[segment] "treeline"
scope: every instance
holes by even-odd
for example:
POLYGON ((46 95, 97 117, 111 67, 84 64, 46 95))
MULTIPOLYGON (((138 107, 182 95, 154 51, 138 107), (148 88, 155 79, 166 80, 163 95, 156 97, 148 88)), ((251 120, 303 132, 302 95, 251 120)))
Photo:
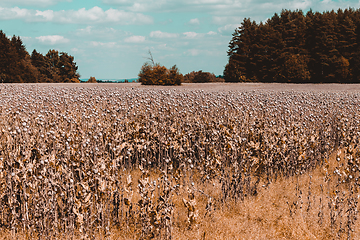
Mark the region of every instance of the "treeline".
POLYGON ((221 76, 217 77, 213 73, 200 71, 193 71, 184 75, 182 75, 176 65, 169 69, 159 64, 152 65, 147 63, 143 65, 143 66, 139 74, 139 78, 138 80, 141 84, 146 85, 180 85, 183 83, 203 83, 220 82, 224 82, 224 80, 221 76))
POLYGON ((30 55, 27 51, 20 37, 13 36, 10 40, 0 29, 0 81, 7 83, 23 83, 28 82, 32 83, 39 82, 79 82, 80 75, 77 72, 78 67, 77 67, 73 57, 64 52, 59 52, 55 50, 49 50, 45 56, 35 50, 30 55))
POLYGON ((264 82, 322 83, 360 83, 360 10, 347 9, 342 10, 321 13, 310 11, 305 14, 300 10, 293 11, 283 10, 280 15, 276 14, 265 23, 257 23, 247 18, 243 20, 241 26, 236 29, 230 42, 228 51, 229 61, 224 70, 224 77, 226 82, 241 82, 245 81, 264 82))

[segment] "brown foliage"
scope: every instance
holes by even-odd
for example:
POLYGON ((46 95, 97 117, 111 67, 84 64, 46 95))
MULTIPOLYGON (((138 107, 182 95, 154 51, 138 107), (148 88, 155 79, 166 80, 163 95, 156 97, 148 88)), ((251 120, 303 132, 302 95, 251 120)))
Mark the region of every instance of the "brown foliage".
POLYGON ((62 52, 59 55, 58 51, 51 50, 44 56, 35 50, 34 50, 30 56, 25 47, 20 37, 13 36, 10 41, 2 31, 0 31, 0 71, 1 81, 8 83, 18 83, 53 82, 79 82, 79 75, 77 72, 78 67, 74 61, 74 57, 62 52))
POLYGON ((153 65, 151 64, 145 63, 142 67, 140 72, 138 81, 142 84, 145 85, 180 85, 183 80, 183 76, 175 65, 172 68, 168 69, 165 67, 158 64, 153 65))
POLYGON ((90 77, 87 82, 88 83, 97 83, 97 81, 95 77, 90 77))
POLYGON ((201 70, 199 71, 194 71, 189 73, 184 76, 184 82, 189 83, 199 83, 216 82, 221 82, 225 81, 221 78, 217 78, 213 73, 205 72, 204 72, 201 70))

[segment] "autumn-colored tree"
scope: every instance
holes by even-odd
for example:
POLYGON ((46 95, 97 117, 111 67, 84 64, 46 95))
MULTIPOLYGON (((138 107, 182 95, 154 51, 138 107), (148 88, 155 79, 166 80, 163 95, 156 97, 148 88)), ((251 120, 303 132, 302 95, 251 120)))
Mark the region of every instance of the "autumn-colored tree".
POLYGON ((91 76, 86 83, 97 83, 97 82, 96 78, 91 76))
POLYGON ((32 82, 30 83, 39 82, 79 82, 79 75, 77 72, 77 67, 73 57, 63 52, 59 54, 56 50, 50 50, 46 56, 43 55, 34 50, 30 56, 20 37, 13 36, 10 40, 0 29, 0 73, 3 82, 13 83, 32 82))
POLYGON ((26 82, 36 82, 38 73, 37 69, 32 66, 30 59, 30 57, 26 51, 24 46, 20 38, 14 36, 11 40, 0 30, 0 73, 4 82, 19 82, 17 83, 26 82))
POLYGON ((48 57, 44 56, 40 53, 39 53, 35 50, 34 49, 31 55, 31 59, 32 65, 36 67, 38 69, 39 73, 39 82, 60 82, 60 78, 58 69, 52 66, 54 65, 48 57))
POLYGON ((184 80, 184 78, 182 74, 180 72, 176 65, 175 65, 171 67, 169 71, 169 80, 173 83, 170 85, 181 85, 181 84, 184 80))
POLYGON ((154 64, 153 61, 150 63, 145 63, 142 67, 140 72, 138 75, 139 79, 138 80, 141 84, 146 85, 181 85, 181 84, 183 80, 183 76, 175 65, 169 69, 166 68, 166 67, 159 64, 154 64))
POLYGON ((62 79, 62 81, 67 82, 79 82, 79 77, 81 76, 77 73, 78 67, 77 67, 75 62, 74 61, 74 57, 64 52, 61 52, 59 58, 59 64, 58 66, 59 70, 59 74, 62 79))

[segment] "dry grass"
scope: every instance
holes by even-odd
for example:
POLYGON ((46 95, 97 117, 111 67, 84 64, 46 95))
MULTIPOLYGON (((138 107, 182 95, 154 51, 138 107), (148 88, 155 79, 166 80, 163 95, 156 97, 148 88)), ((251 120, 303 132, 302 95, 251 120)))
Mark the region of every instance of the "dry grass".
POLYGON ((63 85, 0 85, 0 215, 1 239, 148 239, 152 238, 163 239, 359 239, 358 207, 360 167, 359 124, 359 96, 357 92, 293 90, 275 91, 263 90, 253 91, 243 90, 209 89, 205 91, 194 88, 146 88, 136 85, 128 87, 105 87, 101 85, 81 85, 74 87, 63 85))

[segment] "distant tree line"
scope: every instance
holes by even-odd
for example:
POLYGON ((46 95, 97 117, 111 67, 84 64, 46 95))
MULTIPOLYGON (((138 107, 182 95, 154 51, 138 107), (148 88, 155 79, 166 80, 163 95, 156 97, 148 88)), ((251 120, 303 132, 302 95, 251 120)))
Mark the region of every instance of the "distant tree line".
POLYGON ((243 20, 240 27, 236 29, 230 42, 228 53, 229 61, 224 70, 224 77, 226 82, 242 82, 246 81, 263 82, 322 83, 360 83, 360 10, 347 9, 343 10, 339 9, 337 12, 333 11, 321 13, 310 10, 305 14, 300 10, 293 11, 283 10, 280 15, 276 14, 264 23, 257 23, 247 18, 243 20))
POLYGON ((39 82, 79 82, 80 75, 77 72, 78 67, 77 67, 73 57, 64 52, 59 52, 55 50, 49 50, 45 56, 35 50, 30 55, 27 51, 20 37, 13 36, 10 40, 0 29, 0 81, 7 83, 23 83, 28 82, 32 83, 39 82))

